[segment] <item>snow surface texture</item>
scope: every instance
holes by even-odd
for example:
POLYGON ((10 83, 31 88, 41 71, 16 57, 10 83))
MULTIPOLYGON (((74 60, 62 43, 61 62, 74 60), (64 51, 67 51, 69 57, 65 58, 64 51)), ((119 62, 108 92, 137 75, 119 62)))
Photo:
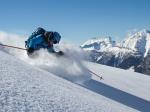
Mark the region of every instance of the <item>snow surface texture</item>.
MULTIPOLYGON (((94 80, 86 81, 82 86, 89 89, 93 91, 93 92, 83 88, 78 85, 72 83, 58 77, 53 74, 32 66, 16 58, 5 53, 0 51, 0 80, 0 108, 1 112, 6 112, 4 111, 13 112, 44 112, 92 112, 128 112, 135 112, 139 111, 148 112, 149 106, 149 102, 144 100, 112 87, 110 86, 118 87, 118 88, 122 86, 121 81, 118 82, 114 80, 116 77, 111 79, 112 75, 104 77, 106 81, 98 82, 98 79, 94 80), (104 83, 112 84, 111 86, 107 85, 104 83), (112 82, 117 82, 118 84, 113 83, 112 82), (108 82, 112 80, 111 83, 108 82)), ((98 73, 99 71, 99 65, 85 63, 88 67, 93 66, 90 68, 98 73)), ((149 86, 146 86, 147 88, 141 90, 147 94, 145 98, 149 98, 147 93, 149 88, 149 86)), ((149 80, 144 78, 145 85, 146 85, 149 80)), ((108 68, 103 67, 104 70, 109 71, 108 68)), ((132 85, 136 85, 136 83, 132 82, 132 85)), ((129 86, 125 84, 122 89, 124 89, 124 86, 129 86)), ((135 94, 140 97, 139 93, 135 94)), ((120 80, 122 80, 121 78, 120 76, 120 80)))
MULTIPOLYGON (((81 62, 84 60, 84 55, 82 50, 70 44, 66 43, 62 43, 54 49, 58 50, 62 50, 65 54, 65 56, 59 58, 53 55, 48 53, 47 50, 42 49, 42 50, 36 52, 35 54, 39 56, 34 59, 32 59, 27 56, 26 51, 24 51, 16 49, 5 48, 5 51, 12 55, 16 56, 17 57, 34 66, 37 66, 54 74, 62 77, 74 82, 81 82, 82 84, 82 81, 88 80, 92 77, 91 76, 81 62), (61 49, 58 48, 60 47, 61 49), (58 70, 59 68, 59 72, 58 70)), ((1 43, 10 45, 17 46, 24 48, 24 42, 27 38, 12 34, 9 34, 4 32, 0 32, 0 41, 1 43)))
MULTIPOLYGON (((84 82, 77 84, 72 83, 64 79, 59 77, 55 74, 45 67, 41 69, 40 64, 35 66, 36 61, 43 64, 41 65, 47 66, 47 62, 39 61, 35 59, 34 61, 26 57, 25 52, 19 51, 13 52, 9 52, 13 49, 7 49, 3 52, 4 48, 0 48, 0 95, 0 108, 1 112, 21 112, 57 112, 149 112, 150 108, 150 83, 150 77, 129 71, 105 66, 88 62, 81 63, 79 56, 82 57, 80 53, 80 49, 74 48, 78 56, 68 57, 74 60, 63 57, 63 58, 59 60, 69 64, 65 65, 66 66, 74 61, 76 63, 82 64, 83 67, 79 66, 80 70, 84 72, 83 77, 86 73, 87 76, 86 67, 98 74, 103 76, 103 79, 101 80, 97 77, 93 75, 92 79, 84 80, 84 82), (23 61, 19 60, 22 59, 23 61)), ((44 58, 49 57, 44 50, 41 50, 42 54, 44 58)), ((62 71, 63 76, 60 77, 66 76, 66 72, 69 77, 69 73, 64 71, 65 66, 62 71)), ((65 50, 67 51, 69 45, 64 45, 66 46, 65 50)), ((59 65, 57 69, 53 70, 57 73, 55 70, 59 71, 59 65)), ((69 50, 69 54, 71 54, 72 50, 69 50)), ((50 64, 48 61, 48 67, 50 64)), ((77 72, 74 70, 72 72, 77 72)), ((38 56, 42 57, 41 55, 38 56)), ((72 74, 76 73, 71 73, 72 74)))
POLYGON ((150 76, 145 75, 138 73, 132 72, 134 71, 124 70, 120 69, 103 65, 98 64, 89 62, 85 62, 85 65, 96 73, 100 75, 103 75, 104 80, 102 80, 100 81, 98 77, 94 76, 93 75, 92 80, 85 82, 84 86, 89 89, 94 91, 99 94, 116 101, 121 103, 127 106, 138 110, 141 112, 149 112, 150 108, 150 76))
POLYGON ((12 112, 102 112, 127 112, 125 111, 132 112, 136 112, 137 110, 131 108, 125 105, 119 103, 103 96, 89 91, 90 90, 84 89, 84 88, 60 78, 50 73, 38 68, 34 67, 33 66, 5 53, 0 51, 0 57, 1 55, 0 62, 0 81, 0 108, 1 112, 7 112, 5 111, 12 112))

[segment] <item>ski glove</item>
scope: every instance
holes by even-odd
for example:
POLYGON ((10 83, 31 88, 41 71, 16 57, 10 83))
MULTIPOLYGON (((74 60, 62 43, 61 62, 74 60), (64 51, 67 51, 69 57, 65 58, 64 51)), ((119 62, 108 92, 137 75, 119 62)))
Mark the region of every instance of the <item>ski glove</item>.
POLYGON ((27 51, 28 54, 32 54, 34 51, 34 49, 32 48, 28 48, 27 51))

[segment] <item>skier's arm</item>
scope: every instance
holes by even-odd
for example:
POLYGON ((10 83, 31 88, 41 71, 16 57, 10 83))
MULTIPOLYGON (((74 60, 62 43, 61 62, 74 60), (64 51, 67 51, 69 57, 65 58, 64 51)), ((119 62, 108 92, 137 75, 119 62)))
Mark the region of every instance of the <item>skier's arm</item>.
POLYGON ((40 34, 39 36, 37 36, 33 38, 32 39, 29 44, 29 48, 38 49, 38 46, 37 45, 41 43, 42 43, 43 40, 40 34))

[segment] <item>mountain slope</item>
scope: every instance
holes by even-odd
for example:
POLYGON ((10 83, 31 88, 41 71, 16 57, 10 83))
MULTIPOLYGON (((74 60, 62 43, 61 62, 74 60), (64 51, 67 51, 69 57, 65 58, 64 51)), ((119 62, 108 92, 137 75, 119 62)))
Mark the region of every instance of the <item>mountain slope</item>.
POLYGON ((88 90, 83 88, 78 85, 72 83, 58 77, 53 74, 32 66, 16 58, 5 53, 0 51, 0 57, 1 55, 0 62, 0 80, 1 78, 0 85, 0 109, 2 112, 5 111, 13 111, 18 112, 22 111, 27 112, 35 112, 40 111, 40 112, 44 111, 49 112, 51 111, 56 112, 81 112, 79 111, 91 112, 102 111, 111 112, 116 111, 114 112, 125 111, 137 111, 133 109, 110 99, 98 94, 91 92, 88 90))
POLYGON ((146 30, 142 30, 140 31, 135 33, 129 36, 123 41, 119 43, 117 43, 113 41, 109 38, 107 39, 97 39, 95 40, 91 39, 86 42, 82 45, 81 46, 82 49, 88 52, 89 52, 91 58, 90 60, 94 62, 96 62, 102 64, 111 66, 125 69, 129 69, 131 67, 137 68, 137 67, 142 61, 144 57, 146 57, 150 48, 150 31, 146 30), (99 46, 98 48, 95 46, 99 46), (106 41, 103 41, 101 40, 105 40, 106 41), (104 45, 102 44, 103 42, 104 44, 104 45))
POLYGON ((82 47, 83 49, 88 51, 89 50, 103 51, 111 47, 115 46, 115 41, 112 41, 111 37, 107 37, 105 38, 94 38, 87 41, 81 45, 81 49, 82 47))
POLYGON ((142 30, 133 34, 134 35, 131 35, 125 39, 125 40, 121 42, 121 47, 129 48, 130 49, 140 52, 144 57, 147 56, 148 50, 149 52, 150 44, 150 31, 143 29, 145 30, 142 30))

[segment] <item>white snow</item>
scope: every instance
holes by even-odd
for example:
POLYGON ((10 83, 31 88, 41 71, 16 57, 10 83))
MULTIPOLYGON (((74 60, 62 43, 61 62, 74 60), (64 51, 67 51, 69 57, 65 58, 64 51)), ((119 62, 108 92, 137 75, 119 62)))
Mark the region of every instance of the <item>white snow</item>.
POLYGON ((108 38, 99 38, 91 39, 87 41, 83 44, 81 46, 85 51, 89 51, 94 50, 100 52, 110 52, 110 51, 114 53, 115 54, 119 54, 115 52, 119 52, 123 50, 121 50, 122 48, 125 52, 125 48, 127 53, 132 51, 134 54, 134 52, 138 52, 141 53, 142 56, 146 57, 150 48, 150 31, 145 29, 140 31, 139 31, 129 35, 121 42, 116 42, 116 44, 114 40, 113 42, 110 37, 108 38))
MULTIPOLYGON (((149 112, 150 108, 150 78, 149 76, 133 72, 132 71, 109 67, 89 62, 83 62, 84 55, 80 49, 73 46, 69 44, 67 45, 62 44, 64 51, 69 53, 66 57, 59 58, 59 59, 51 55, 47 54, 45 50, 41 50, 37 52, 40 56, 35 59, 29 59, 24 51, 22 51, 11 49, 5 49, 5 53, 0 47, 0 111, 3 112, 66 112, 149 112), (88 70, 89 69, 99 75, 102 75, 103 79, 101 80, 94 75, 89 73, 88 70)), ((2 37, 2 39, 0 35, 0 42, 4 44, 5 36, 2 37)), ((15 44, 14 42, 7 40, 6 43, 11 43, 15 44)), ((20 44, 24 42, 20 40, 20 44)), ((20 38, 16 38, 17 40, 20 38)))
MULTIPOLYGON (((123 90, 127 92, 135 95, 136 96, 140 97, 144 99, 148 99, 146 100, 150 101, 150 93, 149 89, 150 91, 150 86, 149 82, 150 80, 150 76, 134 72, 134 71, 119 69, 120 68, 111 67, 107 66, 94 63, 88 62, 88 65, 86 61, 87 68, 88 67, 92 70, 96 72, 97 74, 102 75, 103 75, 103 76, 105 80, 102 80, 103 83, 110 85, 121 90, 123 90)), ((94 77, 92 78, 98 80, 97 77, 94 77)))
POLYGON ((85 43, 80 46, 83 48, 85 49, 83 50, 90 50, 103 51, 108 48, 113 47, 115 44, 115 42, 111 40, 111 37, 108 37, 104 38, 93 38, 85 42, 85 43))
POLYGON ((107 48, 107 52, 111 52, 113 54, 117 57, 119 54, 123 54, 121 55, 126 54, 130 54, 134 53, 134 51, 130 49, 122 48, 117 46, 113 46, 115 47, 112 47, 108 49, 107 48))
POLYGON ((144 29, 145 30, 142 30, 133 34, 134 35, 131 35, 124 40, 121 44, 122 47, 129 48, 133 50, 138 51, 142 54, 143 54, 144 57, 148 55, 147 54, 150 48, 150 35, 149 31, 144 29))
POLYGON ((11 112, 15 111, 16 112, 38 112, 36 111, 43 112, 82 112, 80 111, 89 112, 97 112, 101 111, 110 112, 119 112, 128 110, 129 111, 137 111, 133 109, 117 102, 105 97, 102 95, 97 94, 78 85, 72 83, 60 78, 55 75, 38 68, 32 66, 16 58, 5 53, 0 51, 0 57, 1 55, 0 62, 0 96, 0 108, 1 112, 5 112, 6 111, 11 112))
POLYGON ((89 62, 85 62, 85 65, 93 71, 100 76, 103 76, 103 78, 101 81, 98 76, 93 75, 92 80, 85 82, 85 85, 87 88, 92 90, 99 94, 116 101, 133 108, 138 110, 142 112, 149 112, 150 108, 150 76, 144 75, 145 74, 136 73, 130 70, 124 70, 116 68, 98 64, 89 62))
MULTIPOLYGON (((58 50, 62 50, 65 54, 65 55, 66 56, 57 58, 57 57, 52 55, 47 52, 47 50, 41 49, 40 51, 34 52, 36 53, 34 54, 39 56, 34 59, 32 59, 28 57, 25 51, 20 50, 16 49, 8 48, 2 49, 4 50, 10 54, 15 56, 22 60, 31 65, 36 66, 50 72, 62 77, 68 80, 75 82, 82 82, 82 81, 90 79, 91 75, 88 73, 86 71, 82 63, 81 62, 84 58, 85 57, 82 49, 79 48, 73 45, 63 42, 64 43, 60 43, 59 48, 58 46, 54 46, 57 47, 54 49, 58 50), (58 70, 59 68, 59 72, 58 70)), ((4 32, 0 32, 0 37, 1 43, 9 45, 18 46, 24 48, 24 42, 26 39, 27 38, 23 37, 13 34, 6 33, 4 32), (19 45, 15 43, 19 41, 19 45)))

